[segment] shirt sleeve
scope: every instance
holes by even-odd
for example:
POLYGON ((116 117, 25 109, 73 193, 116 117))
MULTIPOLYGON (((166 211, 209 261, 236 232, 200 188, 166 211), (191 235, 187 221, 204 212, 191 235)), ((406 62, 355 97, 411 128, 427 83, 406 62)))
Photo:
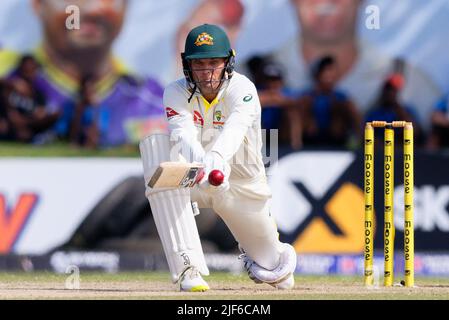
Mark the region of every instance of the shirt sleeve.
POLYGON ((223 157, 225 161, 229 161, 236 153, 240 147, 249 129, 254 123, 258 115, 261 111, 260 103, 255 86, 250 81, 249 84, 243 87, 235 88, 229 93, 230 105, 230 110, 228 118, 225 123, 221 132, 214 144, 211 150, 218 153, 223 157))
POLYGON ((165 89, 163 97, 163 103, 168 123, 168 127, 170 134, 170 139, 180 148, 180 152, 187 162, 202 162, 205 153, 203 148, 197 137, 198 135, 198 131, 194 124, 192 115, 188 107, 188 102, 184 95, 176 85, 177 84, 172 84, 165 89))

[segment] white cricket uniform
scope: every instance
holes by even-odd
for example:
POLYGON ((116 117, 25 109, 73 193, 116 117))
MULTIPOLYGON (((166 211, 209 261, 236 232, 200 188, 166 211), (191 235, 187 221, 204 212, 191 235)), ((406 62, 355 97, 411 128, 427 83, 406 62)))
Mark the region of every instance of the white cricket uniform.
POLYGON ((193 188, 191 192, 192 200, 198 202, 200 208, 212 208, 219 214, 243 249, 261 266, 270 270, 278 266, 281 248, 275 223, 269 212, 269 201, 271 197, 261 153, 262 144, 261 131, 261 106, 255 86, 247 77, 235 72, 233 77, 224 83, 215 100, 209 103, 196 91, 189 104, 188 100, 191 95, 187 82, 184 78, 171 83, 166 89, 163 98, 171 135, 179 137, 188 148, 183 149, 183 156, 190 161, 201 161, 205 152, 214 151, 218 153, 230 164, 231 172, 229 177, 230 189, 218 197, 213 197, 205 193, 198 187, 193 188))

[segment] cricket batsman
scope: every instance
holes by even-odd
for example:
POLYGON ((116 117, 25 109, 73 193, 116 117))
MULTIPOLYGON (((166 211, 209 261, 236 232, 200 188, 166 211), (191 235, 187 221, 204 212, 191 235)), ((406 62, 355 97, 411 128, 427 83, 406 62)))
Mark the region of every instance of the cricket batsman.
POLYGON ((292 246, 279 241, 276 224, 270 213, 269 201, 271 197, 261 153, 262 142, 261 131, 261 107, 255 86, 248 78, 234 71, 235 53, 225 32, 216 25, 204 24, 191 30, 186 38, 185 51, 181 54, 185 77, 168 85, 164 92, 163 101, 169 126, 170 135, 151 135, 141 141, 140 148, 143 162, 146 193, 169 266, 173 282, 179 284, 181 291, 205 291, 210 288, 202 276, 210 275, 205 260, 194 216, 198 211, 195 204, 200 208, 212 208, 223 219, 238 243, 242 254, 244 265, 251 279, 257 283, 266 283, 278 289, 291 289, 294 285, 294 273, 296 266, 296 252, 292 246), (177 161, 198 162, 204 164, 204 175, 193 188, 151 188, 148 184, 159 164, 164 161, 177 161), (218 185, 209 179, 209 173, 215 170, 223 173, 223 181, 218 185))

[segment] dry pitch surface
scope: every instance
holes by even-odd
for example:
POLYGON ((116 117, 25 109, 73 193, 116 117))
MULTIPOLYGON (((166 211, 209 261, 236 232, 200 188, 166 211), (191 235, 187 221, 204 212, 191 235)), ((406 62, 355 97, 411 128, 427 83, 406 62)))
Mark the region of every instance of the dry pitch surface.
MULTIPOLYGON (((224 273, 214 273, 206 278, 211 287, 210 291, 202 293, 189 293, 177 292, 176 285, 171 284, 168 273, 158 272, 119 273, 115 274, 99 273, 80 273, 79 289, 66 289, 66 282, 69 275, 49 273, 36 272, 34 273, 0 273, 0 299, 166 299, 179 300, 183 299, 234 300, 244 299, 273 300, 281 299, 286 300, 361 299, 365 300, 378 299, 398 300, 405 299, 444 299, 449 300, 449 278, 416 278, 416 288, 395 287, 387 288, 381 287, 368 289, 363 286, 362 277, 312 276, 296 276, 296 284, 294 290, 284 291, 278 291, 265 284, 259 285, 255 284, 244 274, 235 275, 224 273)), ((69 286, 74 283, 69 281, 69 286)))

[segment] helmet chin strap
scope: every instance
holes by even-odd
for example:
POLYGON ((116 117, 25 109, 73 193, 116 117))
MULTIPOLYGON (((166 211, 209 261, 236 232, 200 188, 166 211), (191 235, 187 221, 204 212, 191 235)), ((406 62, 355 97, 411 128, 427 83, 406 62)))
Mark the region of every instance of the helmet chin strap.
POLYGON ((197 84, 195 83, 193 87, 192 92, 189 98, 188 99, 188 103, 190 103, 190 102, 193 97, 195 93, 197 88, 197 84))

